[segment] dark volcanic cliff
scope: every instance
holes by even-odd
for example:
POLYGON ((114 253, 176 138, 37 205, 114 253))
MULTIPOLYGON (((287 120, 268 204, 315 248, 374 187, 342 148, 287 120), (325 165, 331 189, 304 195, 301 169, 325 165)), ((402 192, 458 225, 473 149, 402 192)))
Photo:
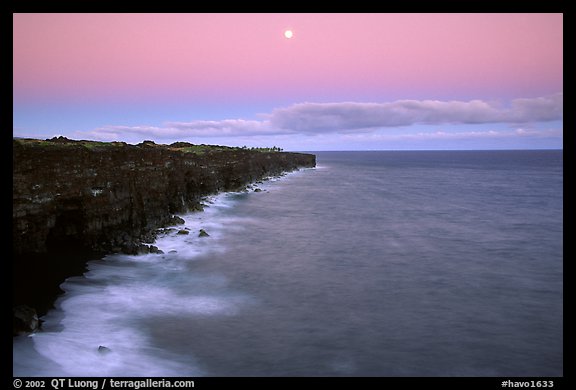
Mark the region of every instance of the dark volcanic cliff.
POLYGON ((214 147, 196 147, 190 144, 178 143, 173 147, 146 142, 135 146, 122 143, 103 143, 74 141, 61 139, 50 141, 13 140, 13 244, 15 253, 34 252, 46 252, 71 243, 89 248, 100 249, 122 244, 128 236, 136 238, 169 223, 174 214, 198 208, 201 197, 221 191, 237 190, 258 179, 303 167, 315 167, 315 156, 309 154, 256 151, 236 148, 214 147))
MULTIPOLYGON (((70 250, 94 250, 101 253, 120 248, 127 243, 153 240, 153 230, 172 223, 174 214, 200 208, 201 197, 218 192, 242 189, 251 182, 298 168, 315 166, 315 156, 308 154, 250 150, 237 148, 200 146, 184 143, 157 145, 149 141, 136 145, 59 139, 45 140, 13 140, 13 244, 15 269, 31 271, 25 264, 34 256, 48 256, 51 262, 58 263, 55 255, 70 250)), ((23 284, 21 272, 14 272, 15 284, 23 284)))

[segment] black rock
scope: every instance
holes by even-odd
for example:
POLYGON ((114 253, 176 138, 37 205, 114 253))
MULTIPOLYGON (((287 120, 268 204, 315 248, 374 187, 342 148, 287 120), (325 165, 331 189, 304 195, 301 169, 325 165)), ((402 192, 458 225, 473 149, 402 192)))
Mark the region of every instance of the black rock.
POLYGON ((178 216, 175 215, 170 218, 169 225, 180 225, 185 223, 185 220, 178 216))
POLYGON ((156 254, 160 254, 165 253, 162 251, 157 247, 153 245, 150 245, 149 248, 149 253, 156 254))
POLYGON ((152 231, 151 231, 142 235, 141 238, 142 242, 149 244, 153 243, 156 239, 156 232, 152 231))
POLYGON ((180 234, 185 235, 189 234, 189 231, 184 229, 180 229, 182 230, 179 230, 177 234, 180 234))
POLYGON ((198 237, 208 237, 210 236, 204 229, 200 229, 198 237))
POLYGON ((143 244, 140 244, 138 247, 137 251, 137 255, 147 254, 151 252, 150 251, 151 247, 147 245, 143 244))
POLYGON ((121 249, 122 253, 130 255, 135 255, 137 254, 137 250, 138 248, 136 244, 132 242, 124 242, 121 247, 121 249))
POLYGON ((40 326, 40 322, 38 318, 37 313, 35 309, 25 305, 21 305, 13 308, 13 334, 16 335, 20 333, 29 333, 38 330, 40 326))
POLYGON ((191 206, 190 209, 192 211, 204 211, 204 209, 205 205, 199 203, 191 206))
POLYGON ((106 354, 112 352, 110 351, 112 350, 107 347, 100 345, 98 348, 98 352, 102 354, 106 354))
POLYGON ((132 242, 127 242, 121 247, 122 253, 130 255, 141 255, 151 253, 151 248, 154 246, 150 246, 145 244, 139 244, 132 242))

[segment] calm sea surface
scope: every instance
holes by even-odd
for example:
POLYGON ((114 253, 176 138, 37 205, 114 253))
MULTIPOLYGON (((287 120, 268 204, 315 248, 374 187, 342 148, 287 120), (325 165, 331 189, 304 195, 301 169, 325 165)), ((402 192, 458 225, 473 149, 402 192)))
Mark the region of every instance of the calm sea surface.
POLYGON ((13 375, 64 376, 561 376, 563 372, 563 186, 562 151, 453 151, 449 152, 318 152, 318 166, 257 184, 263 192, 227 193, 208 199, 206 211, 184 215, 190 235, 165 234, 155 243, 166 254, 140 256, 114 255, 90 263, 84 277, 71 277, 61 286, 67 291, 57 302, 57 308, 44 317, 44 330, 30 337, 15 338, 13 375), (202 227, 211 237, 197 237, 202 227), (98 352, 98 346, 108 347, 109 353, 98 352))

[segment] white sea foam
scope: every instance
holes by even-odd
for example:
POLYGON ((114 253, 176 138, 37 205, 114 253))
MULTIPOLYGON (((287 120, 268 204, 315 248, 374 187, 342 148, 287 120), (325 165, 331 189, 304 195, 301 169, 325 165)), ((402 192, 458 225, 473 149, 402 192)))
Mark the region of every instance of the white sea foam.
MULTIPOLYGON (((56 301, 56 308, 44 317, 44 330, 28 337, 17 338, 14 343, 14 358, 13 375, 20 376, 195 376, 206 374, 194 361, 193 352, 182 362, 182 356, 176 356, 152 344, 140 321, 156 317, 233 316, 245 305, 251 302, 251 298, 229 288, 227 279, 223 275, 212 273, 194 273, 194 262, 216 251, 224 251, 223 238, 230 232, 243 228, 249 220, 232 216, 229 212, 240 199, 252 195, 251 191, 221 194, 206 198, 204 211, 181 215, 185 223, 166 233, 160 235, 154 244, 165 253, 136 256, 117 254, 87 264, 88 271, 82 276, 68 278, 61 286, 66 293, 56 301), (209 237, 199 237, 200 228, 208 232, 209 237), (178 234, 179 229, 189 229, 189 235, 178 234), (99 351, 100 345, 108 349, 99 351)), ((268 190, 276 179, 271 179, 255 186, 268 190)))
POLYGON ((562 152, 538 151, 492 152, 371 152, 319 154, 330 168, 292 174, 284 182, 256 184, 263 192, 230 194, 212 202, 205 212, 184 217, 191 234, 178 236, 176 230, 159 239, 156 245, 167 253, 140 257, 114 256, 93 264, 85 279, 71 279, 66 285, 79 300, 49 314, 45 331, 34 337, 16 339, 14 373, 44 375, 86 372, 74 364, 75 355, 86 357, 82 364, 98 367, 99 359, 111 359, 99 374, 171 373, 185 366, 180 374, 231 376, 487 376, 562 376, 562 152), (99 344, 110 347, 111 354, 94 354, 99 344), (52 348, 39 355, 33 346, 41 350, 51 336, 52 348), (205 228, 211 237, 198 238, 198 229, 205 228), (86 310, 86 322, 76 324, 73 315, 81 318, 86 310), (92 300, 80 299, 84 293, 92 300))

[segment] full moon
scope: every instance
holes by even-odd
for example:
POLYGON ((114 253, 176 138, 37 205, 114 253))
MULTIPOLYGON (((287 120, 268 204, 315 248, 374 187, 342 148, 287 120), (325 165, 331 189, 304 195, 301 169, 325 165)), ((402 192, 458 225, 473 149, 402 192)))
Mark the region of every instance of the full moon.
POLYGON ((287 39, 291 39, 293 36, 293 31, 291 30, 286 30, 284 33, 285 38, 287 39))

